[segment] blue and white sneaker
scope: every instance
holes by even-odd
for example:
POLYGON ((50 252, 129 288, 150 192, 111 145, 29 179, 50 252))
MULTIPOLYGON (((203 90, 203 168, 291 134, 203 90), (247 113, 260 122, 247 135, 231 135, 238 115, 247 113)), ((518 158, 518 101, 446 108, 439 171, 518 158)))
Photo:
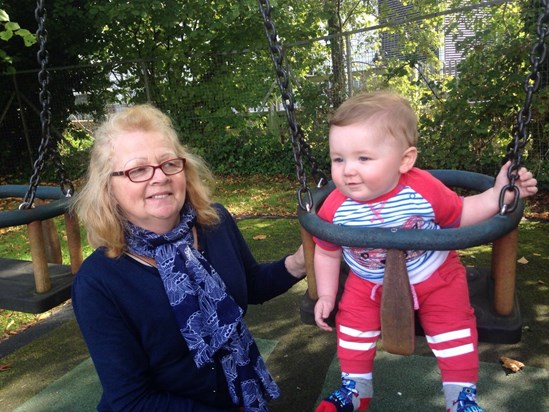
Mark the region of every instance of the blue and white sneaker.
POLYGON ((467 387, 462 389, 458 396, 457 403, 457 412, 486 412, 482 408, 477 405, 476 398, 476 389, 471 387, 467 387))
POLYGON ((330 394, 328 397, 324 399, 316 410, 316 412, 325 412, 329 411, 346 412, 352 412, 355 410, 352 402, 353 396, 357 396, 358 392, 355 388, 355 382, 352 380, 342 378, 342 386, 330 394))

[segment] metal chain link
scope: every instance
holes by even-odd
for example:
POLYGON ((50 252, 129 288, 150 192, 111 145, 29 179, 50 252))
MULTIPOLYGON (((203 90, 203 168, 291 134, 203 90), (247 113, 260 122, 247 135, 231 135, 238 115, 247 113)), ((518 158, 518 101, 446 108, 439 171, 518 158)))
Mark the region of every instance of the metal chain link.
MULTIPOLYGON (((39 50, 37 53, 37 60, 40 66, 40 70, 38 74, 38 81, 40 86, 39 99, 41 106, 41 111, 40 115, 42 139, 38 151, 38 156, 33 165, 33 173, 30 179, 29 187, 18 209, 28 209, 32 207, 35 198, 36 192, 45 163, 46 159, 51 156, 55 164, 61 188, 65 196, 71 196, 74 191, 72 183, 66 179, 64 169, 59 152, 56 148, 52 150, 50 142, 51 138, 50 126, 51 120, 49 82, 49 73, 47 69, 49 61, 49 54, 46 47, 47 43, 47 36, 46 23, 47 11, 44 5, 44 0, 37 0, 37 5, 35 11, 35 18, 38 24, 38 28, 36 34, 39 45, 39 50)), ((57 144, 54 140, 53 144, 57 144)))
POLYGON ((549 2, 546 0, 541 0, 544 8, 537 21, 537 30, 538 40, 532 48, 530 57, 531 71, 525 78, 524 87, 526 95, 523 107, 519 112, 517 116, 517 124, 514 130, 514 138, 507 148, 506 160, 510 160, 511 164, 508 170, 507 175, 509 183, 501 189, 499 200, 500 214, 510 213, 514 211, 518 205, 520 197, 519 190, 515 183, 518 176, 518 172, 521 167, 523 150, 528 141, 528 134, 527 127, 531 120, 532 114, 531 105, 534 93, 539 89, 541 82, 540 69, 546 58, 547 50, 545 40, 549 33, 549 2), (514 195, 513 202, 506 204, 504 202, 504 198, 507 191, 513 191, 514 195))
POLYGON ((303 157, 306 157, 311 167, 311 173, 314 180, 317 185, 321 186, 327 184, 327 179, 324 173, 319 170, 316 160, 312 154, 309 146, 304 138, 304 134, 296 118, 295 111, 295 104, 294 95, 290 80, 289 71, 284 63, 284 51, 283 46, 279 43, 276 28, 271 18, 271 6, 269 0, 258 0, 260 10, 263 17, 266 34, 269 45, 269 49, 275 70, 277 83, 281 93, 282 101, 286 114, 290 132, 294 159, 297 177, 301 185, 297 192, 298 203, 301 208, 306 211, 310 211, 313 205, 313 201, 311 192, 307 185, 307 179, 304 166, 303 157))

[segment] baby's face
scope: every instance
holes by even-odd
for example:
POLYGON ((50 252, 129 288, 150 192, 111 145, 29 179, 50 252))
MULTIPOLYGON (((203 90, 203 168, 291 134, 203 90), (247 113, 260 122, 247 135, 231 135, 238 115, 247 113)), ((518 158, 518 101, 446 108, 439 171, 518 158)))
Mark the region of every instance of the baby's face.
POLYGON ((374 122, 360 122, 345 126, 331 126, 329 134, 329 141, 332 178, 336 186, 344 195, 359 201, 370 201, 388 193, 395 188, 400 178, 400 174, 407 170, 403 170, 403 163, 407 152, 411 149, 398 139, 388 135, 385 129, 380 127, 374 122))

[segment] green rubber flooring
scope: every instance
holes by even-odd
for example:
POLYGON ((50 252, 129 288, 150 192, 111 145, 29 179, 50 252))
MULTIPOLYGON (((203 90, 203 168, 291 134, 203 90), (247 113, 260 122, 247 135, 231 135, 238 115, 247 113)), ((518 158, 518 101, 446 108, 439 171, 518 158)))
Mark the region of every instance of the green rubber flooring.
MULTIPOLYGON (((71 307, 67 305, 64 319, 45 332, 37 334, 0 359, 0 363, 10 368, 0 373, 0 412, 6 412, 80 412, 93 411, 102 393, 94 368, 71 313, 71 307)), ((246 319, 271 372, 281 388, 282 397, 271 404, 271 412, 312 412, 320 400, 338 386, 340 373, 335 355, 335 336, 301 322, 299 312, 300 300, 307 286, 303 283, 294 287, 289 293, 265 304, 250 309, 246 319)), ((478 400, 487 412, 549 412, 548 341, 544 332, 537 329, 537 317, 528 317, 524 320, 529 325, 520 344, 508 345, 480 344, 479 349, 481 362, 478 400), (520 360, 527 365, 522 372, 507 375, 497 360, 503 355, 520 360), (533 327, 536 333, 527 332, 533 327)), ((406 357, 391 355, 380 350, 376 359, 374 379, 375 395, 369 410, 387 412, 407 412, 444 411, 443 399, 435 360, 421 337, 416 338, 416 354, 406 357)), ((0 356, 7 343, 0 343, 0 356)))

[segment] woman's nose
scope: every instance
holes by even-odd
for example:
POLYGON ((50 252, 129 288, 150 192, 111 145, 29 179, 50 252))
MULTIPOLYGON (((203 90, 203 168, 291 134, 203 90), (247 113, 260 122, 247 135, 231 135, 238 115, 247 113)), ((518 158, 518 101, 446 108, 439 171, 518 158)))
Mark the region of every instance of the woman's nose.
POLYGON ((163 181, 167 179, 168 179, 168 177, 163 171, 160 167, 158 167, 153 171, 153 175, 151 179, 151 181, 163 181))

